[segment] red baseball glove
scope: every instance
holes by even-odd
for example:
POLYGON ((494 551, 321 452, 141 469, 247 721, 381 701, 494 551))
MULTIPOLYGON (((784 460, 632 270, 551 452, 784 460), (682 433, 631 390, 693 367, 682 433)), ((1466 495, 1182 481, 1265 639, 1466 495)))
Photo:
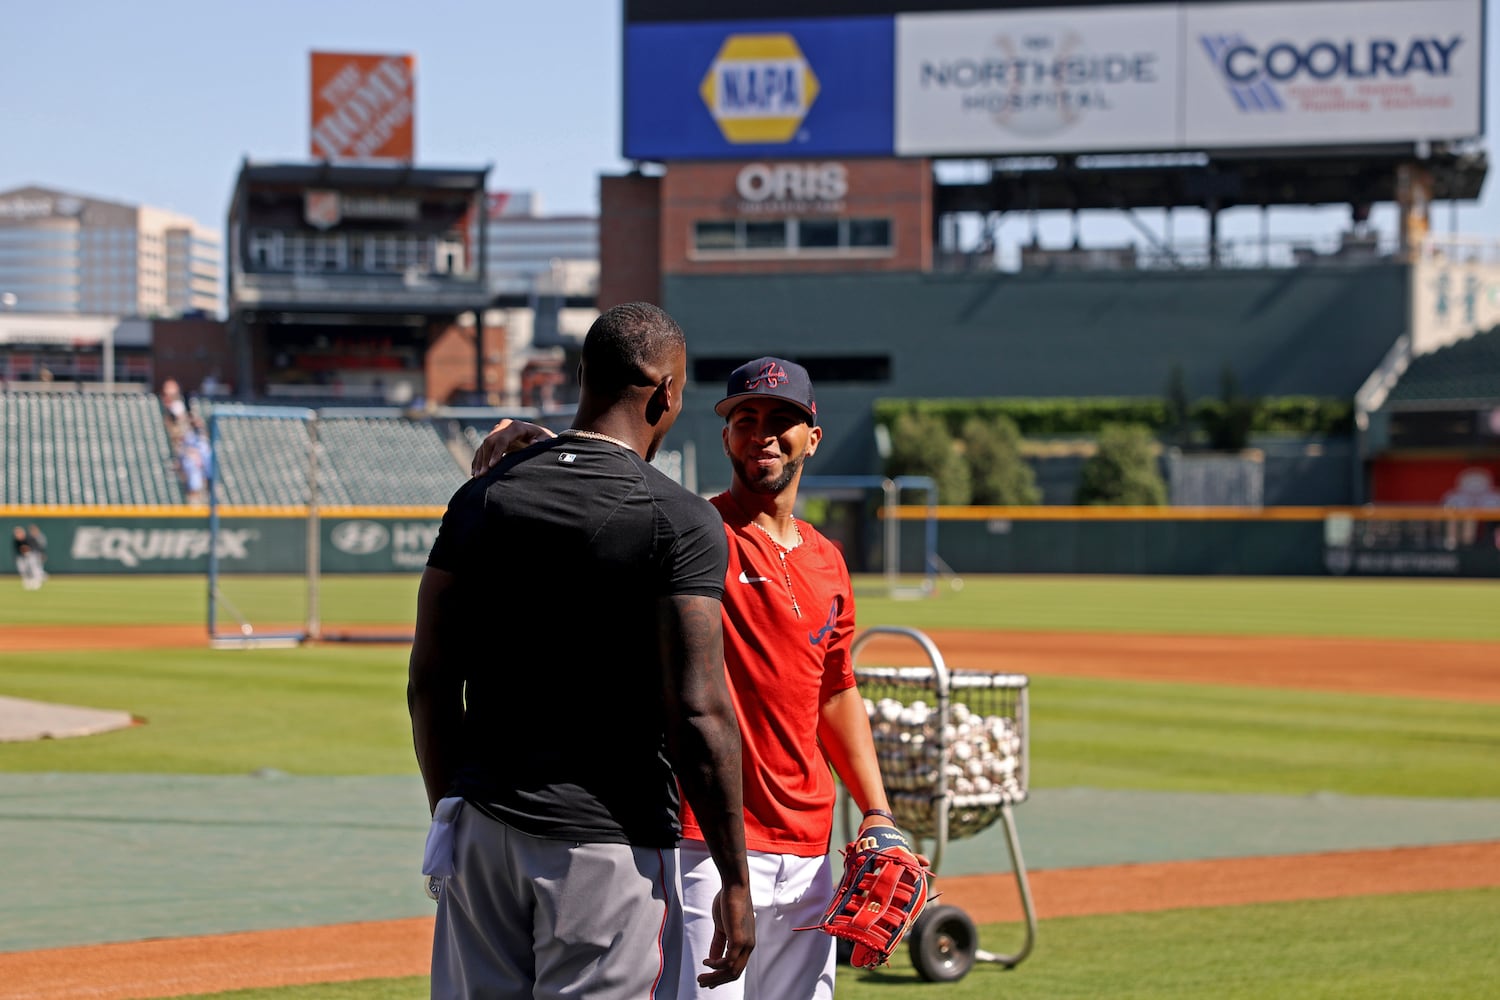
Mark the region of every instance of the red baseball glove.
POLYGON ((926 903, 931 872, 912 849, 906 837, 893 826, 871 826, 843 850, 845 872, 820 923, 800 930, 818 929, 854 943, 850 965, 871 969, 885 964, 926 903))

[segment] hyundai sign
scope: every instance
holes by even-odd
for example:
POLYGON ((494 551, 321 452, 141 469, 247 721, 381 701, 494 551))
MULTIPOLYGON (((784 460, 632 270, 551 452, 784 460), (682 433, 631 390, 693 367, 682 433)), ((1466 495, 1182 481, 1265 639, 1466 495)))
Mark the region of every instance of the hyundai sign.
POLYGON ((630 159, 656 160, 718 158, 751 159, 773 156, 889 155, 892 147, 892 21, 887 18, 628 25, 625 35, 624 156, 630 159))
POLYGON ((1390 142, 1467 137, 1481 134, 1482 45, 1480 4, 1474 0, 1373 0, 1367 3, 1313 2, 1290 5, 1243 4, 1199 5, 1185 8, 1183 67, 1185 144, 1200 147, 1291 145, 1390 142))

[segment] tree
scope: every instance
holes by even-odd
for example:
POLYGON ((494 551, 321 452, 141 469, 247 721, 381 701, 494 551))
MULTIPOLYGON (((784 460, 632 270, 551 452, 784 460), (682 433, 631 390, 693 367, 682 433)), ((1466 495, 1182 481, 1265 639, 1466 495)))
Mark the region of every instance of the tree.
POLYGON ((1041 497, 1034 471, 1021 454, 1021 434, 1012 420, 1004 416, 997 416, 989 420, 974 416, 965 422, 961 439, 972 486, 971 502, 976 504, 1025 505, 1038 503, 1041 497))
POLYGON ((1166 417, 1164 429, 1169 440, 1180 447, 1191 443, 1192 433, 1192 408, 1188 395, 1185 375, 1182 365, 1174 362, 1170 367, 1164 398, 1166 417))
POLYGON ((1138 425, 1108 425, 1098 435, 1096 453, 1084 462, 1076 499, 1079 504, 1137 505, 1165 505, 1167 497, 1166 485, 1158 471, 1154 440, 1148 428, 1138 425))
POLYGON ((1199 408, 1198 419, 1208 435, 1210 447, 1216 450, 1238 452, 1247 446, 1261 404, 1258 399, 1241 395, 1233 370, 1226 364, 1221 376, 1221 395, 1219 400, 1206 403, 1199 408))
POLYGON ((969 504, 971 496, 971 482, 968 466, 957 450, 944 422, 939 418, 928 414, 904 413, 896 417, 891 428, 891 453, 885 464, 886 476, 918 475, 931 477, 937 483, 938 503, 953 505, 969 504))

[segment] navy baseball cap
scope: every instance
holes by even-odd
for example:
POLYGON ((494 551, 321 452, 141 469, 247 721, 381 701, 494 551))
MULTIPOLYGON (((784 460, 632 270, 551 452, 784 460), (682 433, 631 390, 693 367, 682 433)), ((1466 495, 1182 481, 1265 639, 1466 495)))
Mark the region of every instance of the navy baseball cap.
POLYGON ((715 413, 725 418, 739 402, 751 397, 766 396, 786 401, 805 411, 811 424, 816 424, 817 410, 811 381, 806 369, 796 363, 773 357, 764 357, 748 362, 733 371, 727 382, 726 396, 715 405, 715 413))

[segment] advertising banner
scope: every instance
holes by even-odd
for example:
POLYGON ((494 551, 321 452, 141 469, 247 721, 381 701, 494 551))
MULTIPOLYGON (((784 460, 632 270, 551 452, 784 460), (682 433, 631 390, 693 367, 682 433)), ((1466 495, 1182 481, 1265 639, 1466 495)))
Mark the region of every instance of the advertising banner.
POLYGON ((420 571, 425 565, 440 524, 440 520, 415 520, 399 518, 371 517, 343 519, 325 518, 320 521, 322 547, 320 555, 322 573, 343 573, 420 571))
POLYGON ((394 55, 312 52, 311 61, 310 154, 319 160, 379 160, 408 161, 414 160, 415 58, 410 55, 394 55))
POLYGON ((1184 5, 1184 144, 1198 148, 1319 145, 1465 137, 1481 134, 1482 43, 1480 3, 1475 0, 1371 0, 1365 3, 1311 2, 1292 4, 1237 3, 1184 5))
POLYGON ((897 18, 895 139, 898 155, 926 155, 1151 149, 1177 146, 1179 77, 1178 16, 1176 4, 1127 7, 906 15, 897 18))
POLYGON ((1470 245, 1446 245, 1436 240, 1424 247, 1424 253, 1412 266, 1411 291, 1411 334, 1413 351, 1419 356, 1500 325, 1500 264, 1482 260, 1470 245))
POLYGON ((633 25, 625 31, 623 156, 630 159, 654 160, 843 155, 890 155, 892 148, 892 21, 889 17, 633 25))
MULTIPOLYGON (((269 573, 300 574, 307 572, 307 521, 302 517, 222 516, 216 540, 203 513, 153 516, 118 516, 101 508, 98 513, 80 516, 29 515, 23 523, 35 523, 47 541, 46 571, 53 574, 204 574, 208 571, 210 547, 216 545, 220 573, 226 576, 269 573)), ((421 572, 440 525, 439 519, 376 514, 320 519, 320 568, 325 574, 421 572)), ((9 544, 0 549, 0 573, 15 572, 14 554, 9 544)))

